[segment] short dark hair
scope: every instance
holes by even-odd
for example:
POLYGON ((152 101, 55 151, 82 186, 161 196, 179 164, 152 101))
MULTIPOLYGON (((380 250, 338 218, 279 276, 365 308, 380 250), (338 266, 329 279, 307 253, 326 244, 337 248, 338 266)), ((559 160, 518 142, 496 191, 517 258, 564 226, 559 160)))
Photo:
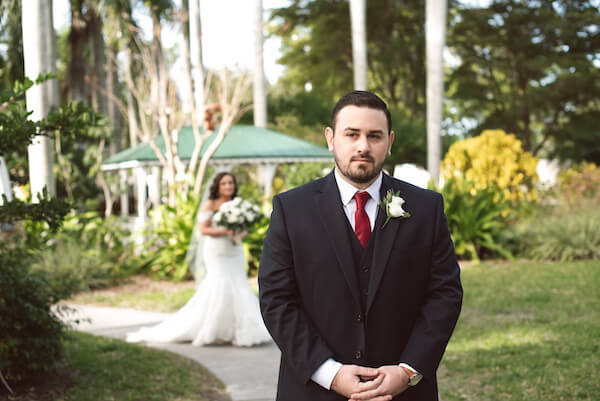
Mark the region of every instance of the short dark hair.
POLYGON ((354 90, 341 97, 336 104, 332 112, 331 125, 332 130, 335 131, 337 115, 341 109, 348 105, 352 105, 360 107, 365 107, 383 111, 387 119, 388 127, 388 135, 392 131, 391 114, 386 103, 379 97, 373 93, 368 91, 354 90))
POLYGON ((236 197, 238 189, 237 181, 234 175, 228 172, 219 172, 214 178, 212 182, 209 190, 209 194, 208 198, 212 200, 219 198, 219 185, 222 178, 228 175, 232 177, 234 184, 235 188, 233 193, 232 198, 236 197))

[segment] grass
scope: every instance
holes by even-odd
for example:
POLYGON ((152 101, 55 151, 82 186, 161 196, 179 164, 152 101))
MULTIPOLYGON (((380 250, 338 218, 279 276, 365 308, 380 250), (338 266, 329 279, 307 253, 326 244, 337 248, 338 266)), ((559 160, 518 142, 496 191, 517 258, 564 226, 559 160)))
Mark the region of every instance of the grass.
MULTIPOLYGON (((168 282, 159 283, 152 281, 149 285, 150 279, 139 277, 134 277, 132 283, 110 289, 106 289, 80 293, 68 301, 74 303, 101 305, 106 306, 124 308, 128 308, 158 312, 174 312, 181 308, 192 296, 196 290, 196 288, 193 283, 187 282, 176 283, 168 282)), ((257 295, 258 289, 257 278, 253 277, 248 279, 249 285, 257 295)))
POLYGON ((98 293, 84 293, 79 295, 70 301, 78 303, 89 304, 99 304, 113 307, 126 308, 159 312, 174 312, 181 308, 191 297, 195 293, 195 288, 187 288, 176 292, 166 293, 162 291, 156 290, 137 292, 133 290, 125 291, 113 295, 98 293))
MULTIPOLYGON (((600 392, 600 331, 600 260, 574 262, 518 262, 471 265, 465 267, 462 272, 464 294, 463 309, 455 332, 449 344, 438 373, 441 401, 596 401, 600 392)), ((194 288, 168 294, 166 301, 157 294, 143 293, 127 295, 127 304, 133 307, 157 303, 149 310, 156 310, 166 302, 176 311, 178 303, 183 303, 194 292, 194 288), (184 301, 170 302, 180 298, 184 301)), ((111 305, 122 306, 118 296, 111 305)))
POLYGON ((440 397, 445 401, 453 400, 476 401, 522 401, 597 400, 600 390, 600 260, 565 263, 520 262, 516 263, 470 265, 462 271, 464 298, 462 313, 439 370, 440 397))
POLYGON ((9 396, 8 400, 29 401, 68 401, 91 401, 108 400, 131 401, 144 400, 209 401, 232 401, 225 391, 224 386, 210 371, 195 362, 166 351, 156 350, 126 343, 122 341, 75 332, 69 332, 69 339, 65 341, 65 356, 54 371, 33 385, 24 383, 15 389, 15 396, 9 396))

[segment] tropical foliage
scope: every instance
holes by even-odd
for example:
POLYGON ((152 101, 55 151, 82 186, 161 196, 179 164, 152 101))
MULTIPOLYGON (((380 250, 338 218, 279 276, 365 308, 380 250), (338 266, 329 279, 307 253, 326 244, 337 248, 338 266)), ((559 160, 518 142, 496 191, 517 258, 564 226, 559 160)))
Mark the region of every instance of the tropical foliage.
POLYGON ((537 180, 536 166, 538 161, 532 154, 523 150, 520 141, 513 135, 497 130, 489 130, 476 137, 456 142, 451 146, 442 163, 443 178, 448 179, 455 177, 463 178, 471 183, 474 192, 490 187, 496 188, 502 191, 504 198, 516 201, 536 199, 535 184, 537 180))
POLYGON ((493 187, 486 187, 473 191, 474 184, 466 180, 454 178, 449 178, 439 190, 443 196, 445 203, 445 212, 449 229, 453 240, 456 254, 460 258, 477 261, 485 257, 499 257, 511 259, 512 255, 509 245, 510 241, 510 234, 509 227, 514 218, 514 214, 509 200, 505 199, 503 193, 498 191, 493 187))

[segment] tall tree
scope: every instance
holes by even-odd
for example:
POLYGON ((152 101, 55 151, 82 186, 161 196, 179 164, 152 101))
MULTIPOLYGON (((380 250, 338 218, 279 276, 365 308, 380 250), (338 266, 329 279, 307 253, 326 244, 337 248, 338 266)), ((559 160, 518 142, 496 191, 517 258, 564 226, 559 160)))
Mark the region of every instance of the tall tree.
POLYGON ((354 85, 354 89, 361 90, 368 90, 367 79, 367 49, 366 26, 366 4, 365 0, 350 0, 351 31, 352 33, 352 50, 354 85))
POLYGON ((197 117, 200 121, 204 118, 205 98, 205 80, 203 63, 201 19, 200 12, 200 0, 189 0, 189 10, 192 23, 190 25, 191 30, 191 35, 194 39, 191 43, 195 43, 195 50, 191 53, 195 54, 195 57, 192 68, 192 74, 194 82, 194 94, 197 112, 197 117))
MULTIPOLYGON (((275 10, 272 15, 273 33, 282 37, 282 56, 279 61, 287 67, 281 80, 282 84, 304 89, 306 83, 310 83, 314 92, 331 102, 353 87, 353 65, 350 20, 347 1, 313 0, 292 0, 289 6, 275 10)), ((366 36, 367 40, 369 89, 381 95, 392 108, 402 111, 406 118, 425 121, 425 36, 424 32, 425 14, 425 0, 369 0, 366 5, 366 36)))
POLYGON ((600 162, 600 131, 597 122, 600 117, 600 38, 600 5, 594 0, 545 0, 533 2, 524 2, 516 0, 495 0, 487 7, 483 8, 466 5, 457 8, 449 26, 448 46, 460 60, 460 64, 452 69, 449 79, 449 96, 453 101, 455 120, 468 119, 475 123, 471 133, 478 133, 487 128, 500 129, 513 133, 521 140, 525 149, 537 154, 600 162))
POLYGON ((68 68, 68 80, 67 78, 70 100, 87 102, 87 85, 85 81, 85 77, 87 72, 87 64, 84 54, 88 38, 87 29, 87 24, 83 10, 83 0, 70 0, 71 18, 71 28, 69 34, 70 55, 71 57, 68 68))
POLYGON ((96 111, 102 115, 107 115, 107 108, 108 104, 107 100, 106 70, 106 47, 103 32, 103 17, 99 5, 92 1, 88 1, 87 6, 88 10, 87 14, 90 44, 90 63, 92 67, 92 84, 91 86, 92 104, 96 111))
MULTIPOLYGON (((22 19, 24 58, 25 76, 35 78, 42 74, 56 74, 56 60, 55 37, 52 13, 52 1, 44 0, 32 0, 22 3, 22 19)), ((53 153, 50 139, 45 136, 38 136, 28 148, 31 193, 34 201, 38 200, 45 187, 50 195, 55 195, 55 183, 53 171, 53 153)), ((58 87, 56 79, 51 79, 39 85, 35 85, 27 91, 26 96, 27 109, 32 111, 29 117, 33 120, 40 120, 47 115, 51 107, 58 105, 58 87)))
POLYGON ((253 75, 254 75, 253 88, 254 114, 254 126, 266 128, 267 124, 267 110, 266 91, 263 56, 263 7, 262 0, 254 0, 254 49, 255 55, 253 75))
POLYGON ((14 80, 23 81, 24 76, 23 55, 22 35, 21 14, 21 0, 5 0, 0 2, 0 43, 6 49, 0 53, 0 85, 4 90, 12 87, 14 80))
POLYGON ((442 103, 444 94, 443 85, 444 80, 443 59, 443 51, 445 43, 447 2, 444 0, 427 0, 426 5, 426 34, 427 100, 427 168, 434 182, 438 182, 440 174, 441 150, 441 137, 442 103))

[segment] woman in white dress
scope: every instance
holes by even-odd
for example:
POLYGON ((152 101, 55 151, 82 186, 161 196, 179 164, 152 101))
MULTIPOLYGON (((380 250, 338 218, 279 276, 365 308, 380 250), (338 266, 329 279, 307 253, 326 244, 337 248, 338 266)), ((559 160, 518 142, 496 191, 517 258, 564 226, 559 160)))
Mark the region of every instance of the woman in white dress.
POLYGON ((231 230, 215 227, 211 223, 211 217, 223 203, 234 198, 237 192, 237 184, 234 176, 229 173, 219 173, 215 177, 210 188, 209 197, 201 206, 197 220, 203 239, 203 259, 206 273, 192 298, 177 312, 156 326, 148 328, 143 328, 138 331, 127 335, 127 342, 181 342, 190 341, 195 345, 230 343, 237 346, 250 346, 272 340, 262 321, 257 297, 248 284, 245 268, 244 256, 241 239, 245 233, 239 234, 231 230))

